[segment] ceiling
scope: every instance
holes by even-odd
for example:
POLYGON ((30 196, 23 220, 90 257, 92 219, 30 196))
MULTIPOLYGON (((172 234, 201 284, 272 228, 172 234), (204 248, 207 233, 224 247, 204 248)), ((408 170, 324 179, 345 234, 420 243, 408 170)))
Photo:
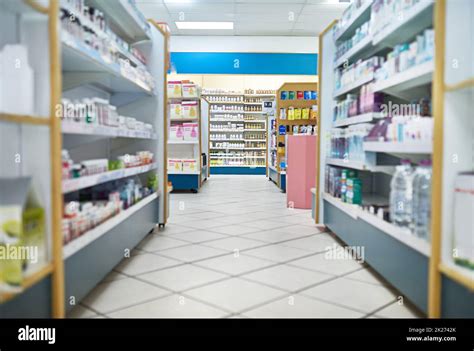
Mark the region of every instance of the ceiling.
POLYGON ((146 18, 150 18, 160 22, 168 23, 173 35, 226 35, 249 36, 317 36, 335 19, 340 18, 344 10, 348 5, 348 0, 325 0, 202 0, 136 0, 138 7, 144 14, 146 18), (191 21, 204 22, 208 21, 221 22, 234 21, 234 30, 178 30, 174 21, 191 21))

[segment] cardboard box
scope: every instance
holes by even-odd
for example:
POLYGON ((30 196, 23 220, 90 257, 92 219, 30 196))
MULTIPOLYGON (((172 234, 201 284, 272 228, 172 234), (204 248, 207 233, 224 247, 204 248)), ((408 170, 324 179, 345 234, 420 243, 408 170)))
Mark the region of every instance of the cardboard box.
POLYGON ((21 177, 17 178, 0 178, 0 291, 14 292, 21 290, 21 285, 25 276, 39 269, 46 261, 45 218, 44 209, 39 206, 38 198, 32 188, 32 179, 28 177, 21 177))
POLYGON ((169 81, 167 85, 167 93, 168 97, 182 97, 182 86, 181 81, 169 81))
POLYGON ((184 136, 184 140, 186 140, 193 141, 198 139, 198 134, 199 136, 198 129, 198 123, 183 123, 183 125, 184 133, 183 131, 184 136))
POLYGON ((183 159, 182 162, 183 172, 196 172, 197 170, 197 161, 193 159, 183 159))
POLYGON ((182 116, 185 118, 197 118, 198 116, 198 102, 196 101, 183 101, 182 104, 182 116))
POLYGON ((179 159, 168 159, 168 172, 182 172, 183 168, 182 161, 179 159))
POLYGON ((182 96, 185 97, 198 97, 198 87, 193 83, 183 83, 182 86, 182 96))
POLYGON ((173 102, 175 103, 170 103, 170 118, 174 119, 175 118, 181 118, 183 115, 182 111, 182 107, 181 103, 177 102, 173 102))
POLYGON ((176 124, 170 126, 169 140, 183 140, 184 133, 184 129, 183 124, 176 124))

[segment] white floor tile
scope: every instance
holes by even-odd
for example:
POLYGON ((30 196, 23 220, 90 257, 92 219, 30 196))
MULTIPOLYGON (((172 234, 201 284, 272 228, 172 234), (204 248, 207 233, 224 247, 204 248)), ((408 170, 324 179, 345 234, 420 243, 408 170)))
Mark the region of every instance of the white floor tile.
POLYGON ((246 226, 263 230, 268 230, 272 229, 279 230, 279 232, 281 228, 286 227, 289 225, 287 224, 282 224, 284 223, 268 220, 256 220, 254 221, 245 223, 246 226))
POLYGON ((194 300, 180 295, 173 295, 169 296, 121 310, 114 313, 109 314, 109 317, 114 318, 221 318, 227 315, 228 313, 218 309, 194 300))
POLYGON ((157 234, 153 234, 144 239, 139 245, 139 249, 148 252, 153 252, 160 251, 176 247, 188 245, 189 243, 185 241, 175 239, 167 235, 157 234))
POLYGON ((116 271, 132 276, 164 268, 181 264, 181 262, 173 259, 168 258, 153 254, 146 253, 144 254, 123 259, 120 264, 115 267, 116 271))
POLYGON ((98 314, 94 311, 86 307, 81 305, 78 305, 72 309, 68 314, 67 312, 67 318, 92 318, 98 314))
MULTIPOLYGON (((165 224, 167 225, 163 228, 160 228, 157 233, 157 234, 161 234, 162 233, 167 235, 180 233, 189 231, 191 230, 187 227, 179 224, 165 224)), ((192 220, 194 219, 190 219, 188 220, 192 220)))
POLYGON ((151 285, 137 280, 133 278, 127 278, 119 280, 100 284, 83 300, 82 304, 95 310, 103 314, 122 308, 137 304, 169 294, 169 292, 163 289, 158 288, 151 285))
POLYGON ((330 259, 326 257, 325 253, 321 253, 293 261, 288 264, 295 266, 309 269, 335 275, 340 275, 359 270, 364 267, 361 264, 354 260, 350 259, 330 259))
POLYGON ((312 252, 325 252, 334 248, 334 244, 336 247, 340 247, 340 244, 332 237, 326 233, 322 233, 302 238, 293 240, 283 243, 283 245, 287 246, 301 249, 306 250, 312 252))
POLYGON ((186 294, 201 301, 205 301, 231 312, 235 313, 269 301, 278 297, 286 294, 285 292, 241 279, 237 278, 230 279, 203 287, 187 291, 186 294))
POLYGON ((269 243, 274 243, 301 238, 307 235, 296 233, 282 233, 277 230, 270 230, 247 234, 240 237, 246 238, 263 241, 269 243))
POLYGON ((293 224, 294 225, 284 226, 278 229, 278 231, 286 233, 298 233, 310 235, 311 234, 316 234, 320 233, 320 231, 314 224, 314 227, 308 226, 303 225, 293 224))
POLYGON ((326 280, 333 278, 334 276, 328 274, 317 272, 307 270, 282 264, 277 266, 271 267, 241 276, 243 278, 269 285, 273 287, 283 289, 292 292, 303 289, 326 280))
POLYGON ((211 228, 219 227, 226 224, 225 222, 221 222, 218 218, 214 220, 193 220, 182 223, 183 226, 186 226, 190 228, 199 229, 213 229, 211 228))
POLYGON ((172 291, 179 292, 195 287, 208 283, 210 283, 227 277, 227 275, 189 264, 186 264, 175 267, 161 270, 137 276, 141 279, 172 291))
POLYGON ((191 244, 193 245, 184 246, 176 248, 160 251, 160 255, 173 258, 188 263, 204 259, 209 258, 215 257, 226 253, 227 251, 204 246, 196 244, 191 244))
POLYGON ((116 271, 112 271, 104 278, 102 282, 108 282, 121 279, 127 278, 127 276, 121 273, 116 271))
POLYGON ((193 230, 189 232, 176 234, 172 235, 172 238, 175 239, 181 240, 193 243, 199 243, 201 242, 214 240, 226 238, 229 237, 226 235, 217 233, 205 230, 193 230))
POLYGON ((363 313, 348 309, 328 303, 309 298, 299 295, 286 297, 276 301, 257 308, 243 313, 243 316, 255 318, 361 318, 363 313))
POLYGON ((388 306, 379 311, 375 312, 375 316, 379 318, 426 318, 425 316, 411 308, 403 304, 400 304, 398 300, 388 306))
POLYGON ((391 302, 395 301, 396 296, 388 289, 384 287, 348 279, 343 278, 339 278, 301 292, 301 294, 337 304, 358 310, 359 311, 369 313, 391 302))
POLYGON ((370 269, 366 268, 365 268, 349 274, 345 276, 345 278, 352 279, 360 281, 377 285, 387 285, 383 281, 378 278, 376 274, 373 273, 370 269))
POLYGON ((208 246, 233 252, 236 251, 240 251, 260 246, 267 245, 260 241, 238 237, 229 237, 227 238, 221 239, 204 243, 202 245, 208 246))
POLYGON ((223 256, 211 259, 198 262, 195 264, 200 266, 209 268, 229 274, 233 275, 237 275, 267 267, 276 263, 269 261, 245 255, 241 254, 228 254, 223 256))
POLYGON ((308 255, 308 251, 303 250, 282 245, 283 244, 275 244, 268 246, 254 249, 244 252, 244 254, 265 259, 272 261, 281 263, 307 255, 308 255))
POLYGON ((224 234, 236 236, 244 235, 250 233, 254 232, 259 231, 258 229, 245 226, 246 225, 223 225, 216 227, 212 228, 212 232, 213 231, 224 234))

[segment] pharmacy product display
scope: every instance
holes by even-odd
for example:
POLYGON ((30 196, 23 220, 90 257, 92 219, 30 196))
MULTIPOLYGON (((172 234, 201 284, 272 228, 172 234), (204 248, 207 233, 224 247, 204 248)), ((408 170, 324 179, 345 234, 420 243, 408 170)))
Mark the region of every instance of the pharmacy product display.
POLYGON ((7 45, 0 43, 0 61, 5 69, 0 72, 0 133, 6 145, 16 145, 22 148, 0 148, 1 159, 18 161, 3 163, 0 181, 0 255, 6 246, 33 245, 39 248, 37 263, 2 259, 0 265, 0 313, 4 318, 52 317, 61 318, 86 296, 123 258, 124 247, 132 250, 157 224, 166 225, 166 180, 164 86, 167 70, 165 63, 166 36, 138 12, 134 1, 63 0, 49 2, 46 14, 32 1, 16 7, 16 2, 1 2, 2 31, 11 42, 7 45), (65 294, 75 297, 75 305, 65 294), (84 270, 89 264, 94 270, 84 270), (40 301, 52 301, 46 305, 40 301))
POLYGON ((187 190, 198 191, 203 181, 202 177, 204 164, 201 155, 203 151, 201 134, 203 125, 201 113, 200 87, 190 81, 168 81, 167 85, 169 120, 168 145, 168 179, 174 190, 187 190))
POLYGON ((433 1, 398 1, 360 0, 352 3, 345 12, 342 19, 320 37, 321 73, 320 134, 326 136, 319 140, 318 184, 323 194, 316 194, 315 212, 316 222, 325 224, 349 245, 372 247, 371 252, 366 253, 366 259, 373 262, 373 267, 422 310, 427 311, 428 303, 427 272, 430 260, 433 232, 431 207, 433 202, 433 145, 435 117, 432 83, 434 66, 433 1), (399 275, 404 269, 412 272, 410 279, 399 275), (394 16, 400 13, 400 20, 393 21, 394 16), (371 233, 366 236, 355 233, 371 233))
POLYGON ((287 135, 317 135, 317 130, 318 106, 317 83, 284 83, 277 92, 277 116, 272 127, 271 141, 274 146, 268 169, 269 178, 283 191, 285 191, 286 185, 286 152, 285 148, 287 135))
POLYGON ((271 90, 259 90, 247 89, 243 92, 227 91, 220 89, 206 89, 203 93, 209 103, 210 122, 209 129, 210 159, 211 173, 224 173, 231 174, 235 173, 264 174, 267 160, 267 117, 269 110, 264 103, 274 101, 275 92, 271 90))

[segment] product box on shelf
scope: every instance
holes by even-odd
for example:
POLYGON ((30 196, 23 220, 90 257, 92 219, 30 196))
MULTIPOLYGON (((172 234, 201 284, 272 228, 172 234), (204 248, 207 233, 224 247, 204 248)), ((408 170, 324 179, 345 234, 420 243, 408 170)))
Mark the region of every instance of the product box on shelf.
POLYGON ((168 172, 182 172, 183 170, 183 165, 182 160, 178 159, 168 159, 168 172))
POLYGON ((196 118, 198 115, 198 102, 196 101, 183 101, 181 108, 182 108, 182 116, 185 118, 196 118))
POLYGON ((473 230, 474 226, 474 219, 473 215, 474 207, 474 172, 466 172, 458 175, 455 180, 454 197, 454 234, 453 247, 456 251, 454 258, 455 263, 474 271, 474 234, 473 230))
POLYGON ((174 124, 176 125, 171 125, 170 128, 169 139, 172 140, 176 141, 179 140, 183 140, 183 138, 184 128, 182 124, 174 124))
POLYGON ((182 108, 181 103, 177 102, 174 102, 170 103, 170 118, 174 119, 177 118, 181 118, 182 116, 182 108))
POLYGON ((182 86, 182 96, 185 97, 189 97, 191 98, 198 97, 198 89, 195 83, 184 83, 183 81, 182 86))
POLYGON ((191 140, 189 141, 196 140, 198 137, 198 123, 183 123, 183 136, 184 140, 191 140))
POLYGON ((28 177, 20 177, 18 178, 0 178, 0 291, 16 292, 21 290, 21 286, 24 276, 46 262, 45 221, 44 209, 39 206, 39 201, 35 192, 32 187, 32 179, 28 177))
POLYGON ((181 81, 169 81, 167 85, 167 91, 168 97, 182 97, 182 85, 181 81))
POLYGON ((193 159, 183 159, 182 162, 182 166, 183 172, 193 172, 197 171, 197 161, 193 159))

